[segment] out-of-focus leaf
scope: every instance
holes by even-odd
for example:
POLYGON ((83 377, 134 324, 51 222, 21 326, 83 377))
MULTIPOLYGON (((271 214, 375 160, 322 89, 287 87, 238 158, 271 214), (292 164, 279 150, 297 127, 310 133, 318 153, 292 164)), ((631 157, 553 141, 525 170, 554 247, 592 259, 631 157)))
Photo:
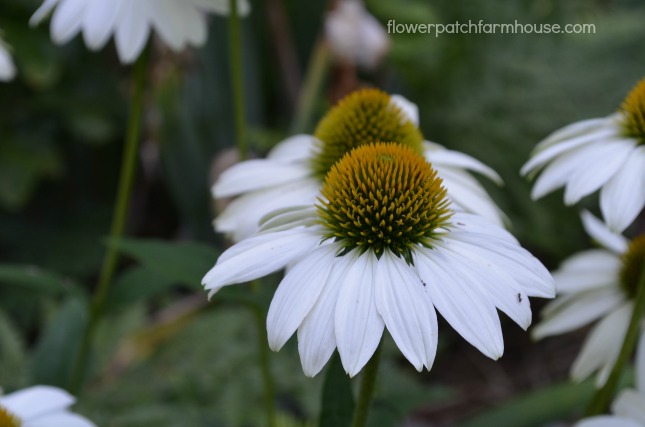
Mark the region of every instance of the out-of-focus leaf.
POLYGON ((86 300, 77 296, 67 299, 51 321, 45 328, 39 339, 33 356, 31 370, 33 383, 46 384, 62 387, 68 387, 73 372, 84 330, 88 320, 88 309, 86 300))
POLYGON ((20 386, 24 382, 26 354, 23 341, 19 333, 4 313, 0 310, 0 375, 3 387, 12 388, 20 386))
POLYGON ((71 279, 59 275, 55 273, 43 270, 35 266, 0 264, 0 283, 11 286, 19 286, 19 287, 50 295, 56 295, 75 291, 80 289, 78 285, 71 279))
POLYGON ((328 368, 323 389, 322 400, 322 404, 319 427, 348 427, 351 425, 354 408, 354 401, 350 379, 343 368, 337 351, 332 358, 328 368))
POLYGON ((213 266, 218 254, 216 250, 208 245, 191 242, 171 243, 165 241, 152 239, 123 239, 121 240, 108 240, 108 245, 113 245, 122 252, 136 259, 149 270, 164 276, 171 280, 201 290, 201 280, 209 269, 213 266))
POLYGON ((144 267, 134 267, 121 274, 110 289, 107 304, 108 308, 119 308, 143 300, 153 297, 163 292, 176 283, 172 278, 157 271, 144 267))

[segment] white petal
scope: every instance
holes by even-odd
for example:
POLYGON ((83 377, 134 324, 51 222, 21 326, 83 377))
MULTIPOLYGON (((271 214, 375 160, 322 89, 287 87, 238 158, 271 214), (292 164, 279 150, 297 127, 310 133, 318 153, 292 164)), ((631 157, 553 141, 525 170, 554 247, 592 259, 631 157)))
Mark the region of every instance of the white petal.
POLYGON ((557 157, 564 154, 569 151, 587 144, 608 139, 613 139, 619 135, 619 129, 612 127, 603 127, 591 132, 580 135, 553 145, 541 151, 535 153, 531 159, 523 166, 520 172, 523 176, 531 172, 537 170, 557 157))
POLYGON ((601 118, 589 119, 573 123, 553 132, 537 145, 535 149, 537 151, 541 151, 552 145, 565 140, 592 133, 605 129, 616 128, 616 115, 609 115, 611 116, 601 118))
POLYGON ((32 16, 29 21, 29 25, 33 27, 37 25, 44 20, 55 7, 59 2, 59 0, 45 0, 43 3, 36 11, 32 16))
POLYGON ((34 420, 30 420, 25 423, 23 427, 96 427, 95 424, 84 417, 67 411, 63 411, 52 414, 48 414, 34 420))
POLYGON ((236 244, 224 252, 219 258, 215 266, 207 273, 202 282, 207 290, 211 290, 210 297, 222 287, 233 284, 242 283, 259 278, 284 268, 287 264, 302 256, 319 244, 321 237, 305 229, 298 228, 274 233, 263 233, 244 240, 236 244))
POLYGON ((355 376, 370 359, 374 353, 380 342, 384 327, 383 319, 377 312, 374 295, 374 274, 378 260, 370 250, 358 257, 355 263, 347 270, 342 282, 335 313, 335 332, 338 349, 344 369, 351 377, 355 376))
POLYGON ((184 26, 192 24, 185 21, 187 11, 193 6, 178 3, 172 0, 155 0, 155 6, 151 6, 148 11, 149 16, 152 25, 167 46, 175 51, 179 51, 185 47, 184 26))
POLYGON ((10 54, 3 44, 2 40, 0 38, 0 81, 10 81, 15 77, 16 73, 16 69, 12 58, 10 54))
POLYGON ((357 251, 353 251, 343 256, 336 258, 328 279, 322 292, 311 311, 304 320, 298 330, 298 348, 304 373, 311 378, 319 373, 332 355, 336 347, 335 329, 335 314, 338 297, 347 269, 357 261, 358 257, 357 251))
POLYGON ((291 227, 305 223, 315 222, 317 218, 317 207, 309 205, 288 207, 275 210, 262 217, 258 223, 260 226, 260 231, 266 231, 268 230, 275 231, 279 228, 287 226, 291 227))
POLYGON ((606 225, 599 220, 588 211, 583 211, 581 214, 583 225, 587 233, 602 246, 618 254, 623 254, 627 249, 629 243, 627 239, 621 235, 615 233, 608 229, 606 225))
POLYGON ((604 219, 610 229, 621 232, 631 224, 642 210, 645 203, 645 147, 638 147, 633 152, 623 166, 614 177, 610 179, 601 191, 600 204, 604 219))
POLYGON ((26 421, 34 419, 51 412, 60 411, 74 404, 75 398, 64 390, 49 386, 34 386, 0 397, 0 404, 19 417, 26 421))
POLYGON ((584 156, 580 156, 579 161, 583 166, 574 170, 567 183, 564 198, 565 204, 571 205, 578 202, 581 198, 586 196, 597 190, 616 174, 626 161, 629 155, 633 152, 636 142, 625 140, 616 140, 614 141, 605 141, 594 150, 584 154, 584 156))
POLYGON ((319 247, 293 265, 282 280, 273 297, 267 316, 267 329, 269 345, 272 350, 279 351, 301 324, 316 302, 326 283, 336 255, 340 248, 332 244, 319 247))
POLYGON ((419 121, 419 111, 417 105, 408 100, 401 95, 396 94, 390 96, 390 103, 397 107, 403 112, 410 122, 411 122, 418 127, 419 121))
POLYGON ((593 321, 610 312, 624 302, 625 298, 620 289, 608 288, 601 288, 585 292, 580 294, 567 305, 562 307, 558 312, 553 314, 545 319, 534 328, 532 334, 534 338, 539 339, 547 336, 565 333, 576 329, 593 321))
POLYGON ((264 189, 301 180, 308 177, 311 173, 309 168, 300 165, 279 163, 275 161, 258 159, 256 160, 249 160, 241 162, 224 171, 213 186, 212 191, 214 197, 219 198, 237 195, 242 193, 264 189))
POLYGON ((468 268, 460 264, 458 268, 451 267, 440 250, 433 251, 416 251, 414 259, 417 268, 435 307, 454 329, 465 339, 484 354, 495 360, 502 356, 504 348, 501 326, 497 312, 487 293, 480 284, 471 280, 465 273, 468 268))
POLYGON ((377 263, 375 279, 375 297, 377 309, 384 321, 387 328, 401 352, 419 372, 425 367, 430 370, 435 357, 437 346, 438 331, 436 313, 426 286, 419 277, 413 267, 407 265, 405 261, 392 254, 389 250, 385 250, 381 258, 377 263))
POLYGON ((640 423, 626 418, 615 416, 603 415, 584 419, 574 425, 574 427, 643 427, 640 423))
POLYGON ((126 64, 134 62, 138 57, 145 46, 149 36, 151 27, 151 23, 145 13, 143 1, 123 1, 116 22, 116 26, 115 41, 118 54, 121 62, 126 64))
POLYGON ((121 6, 122 0, 102 1, 96 0, 88 3, 85 11, 83 23, 83 35, 85 43, 90 50, 98 50, 105 46, 110 36, 114 30, 115 23, 118 12, 121 6))
POLYGON ((581 350, 571 367, 571 377, 576 381, 581 381, 585 379, 594 372, 605 366, 620 349, 630 319, 633 305, 629 304, 625 304, 608 315, 595 325, 587 337, 581 350))
POLYGON ((59 45, 70 41, 82 27, 83 17, 88 2, 84 0, 62 0, 54 12, 50 27, 52 40, 59 45))
POLYGON ((564 261, 560 268, 553 273, 557 289, 559 294, 563 294, 576 293, 595 288, 607 286, 613 286, 617 283, 622 263, 619 256, 613 253, 603 249, 593 249, 578 253, 564 261))
POLYGON ((289 137, 277 144, 267 155, 267 159, 288 163, 309 160, 313 157, 313 151, 317 143, 316 138, 310 135, 302 134, 289 137))
MULTIPOLYGON (((473 157, 463 153, 456 151, 445 149, 441 150, 431 149, 425 151, 424 156, 433 166, 444 166, 469 170, 480 173, 499 185, 503 185, 503 181, 499 175, 491 168, 473 157)), ((434 144, 435 147, 440 144, 434 144)))
POLYGON ((645 396, 633 390, 624 390, 613 403, 611 407, 613 413, 617 415, 637 421, 642 425, 645 425, 645 396))

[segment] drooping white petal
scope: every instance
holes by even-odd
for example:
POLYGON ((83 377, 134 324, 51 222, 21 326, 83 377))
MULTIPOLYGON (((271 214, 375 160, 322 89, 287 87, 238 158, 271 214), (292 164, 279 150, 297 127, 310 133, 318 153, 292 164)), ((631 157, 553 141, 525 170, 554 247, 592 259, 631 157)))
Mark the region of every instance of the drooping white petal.
POLYGON ((15 77, 16 73, 16 68, 12 58, 9 52, 1 39, 0 40, 0 81, 6 82, 11 80, 15 77))
POLYGON ((499 185, 503 185, 503 180, 493 169, 471 156, 460 152, 446 149, 436 149, 439 144, 433 143, 432 148, 424 152, 425 157, 434 167, 439 166, 449 167, 461 169, 465 169, 479 173, 487 177, 497 184, 499 185))
POLYGON ((574 330, 591 322, 599 318, 615 309, 625 301, 625 297, 619 289, 609 288, 601 288, 584 292, 574 299, 568 305, 564 306, 557 312, 545 319, 533 329, 532 336, 538 340, 547 336, 560 334, 574 330))
POLYGON ((600 205, 603 217, 609 228, 617 232, 621 232, 631 224, 641 211, 645 203, 645 147, 638 147, 633 152, 621 168, 607 183, 601 190, 600 199, 600 205))
POLYGON ((243 161, 233 166, 222 173, 212 188, 213 196, 217 198, 232 196, 251 191, 254 191, 289 183, 307 178, 311 173, 308 167, 294 164, 286 164, 264 159, 243 161))
POLYGON ((533 171, 538 170, 549 162, 561 155, 569 151, 587 144, 608 139, 615 139, 619 134, 619 129, 612 127, 601 127, 599 129, 562 141, 534 154, 534 155, 522 168, 520 172, 523 176, 528 174, 533 171))
POLYGON ((580 156, 579 161, 583 167, 576 168, 568 179, 565 191, 564 198, 565 204, 571 205, 578 202, 581 198, 586 196, 597 190, 616 174, 623 165, 632 152, 637 142, 621 139, 618 140, 605 141, 594 150, 587 152, 580 156))
POLYGON ((259 221, 260 231, 277 231, 279 228, 287 226, 294 227, 292 226, 303 224, 312 225, 311 221, 315 221, 317 209, 316 207, 309 205, 288 207, 275 210, 262 217, 259 221))
POLYGON ((584 419, 574 425, 574 427, 642 427, 642 424, 632 420, 623 417, 604 415, 584 419))
POLYGON ((418 106, 407 99, 401 95, 395 94, 390 96, 390 103, 395 106, 399 108, 405 115, 409 121, 418 126, 419 122, 419 111, 418 106))
POLYGON ((535 146, 535 151, 538 152, 544 150, 550 146, 566 140, 594 133, 606 129, 615 129, 617 116, 615 114, 603 118, 589 119, 570 124, 553 132, 543 140, 535 146))
POLYGON ((437 348, 438 330, 436 315, 432 301, 426 287, 414 269, 402 259, 397 257, 386 249, 377 264, 375 278, 375 298, 377 310, 383 319, 387 328, 401 352, 419 372, 425 367, 430 369, 434 360, 437 348))
POLYGON ((96 427, 95 424, 84 417, 67 411, 63 411, 51 414, 47 414, 34 420, 27 420, 23 427, 96 427))
POLYGON ((139 1, 124 1, 119 11, 116 22, 115 41, 118 55, 122 63, 128 64, 133 62, 137 59, 144 47, 148 39, 150 32, 150 23, 144 9, 145 2, 139 1))
POLYGON ((173 50, 178 51, 184 48, 186 43, 184 26, 192 24, 186 20, 186 11, 191 8, 172 0, 153 0, 158 4, 146 10, 152 25, 167 46, 173 50))
POLYGON ((622 264, 620 258, 615 254, 603 249, 593 249, 578 253, 565 260, 559 269, 553 273, 554 280, 559 294, 567 294, 580 292, 595 288, 607 286, 615 286, 617 282, 620 269, 622 264))
POLYGON ((367 251, 358 258, 350 267, 343 278, 335 312, 335 332, 338 349, 344 369, 352 377, 356 375, 371 358, 380 342, 384 327, 384 322, 376 307, 374 291, 374 274, 378 260, 371 251, 367 251))
POLYGON ((45 0, 43 3, 36 11, 32 16, 29 21, 29 25, 33 27, 37 25, 49 15, 59 2, 61 0, 45 0))
POLYGON ((358 251, 353 251, 343 256, 336 258, 325 286, 314 306, 303 321, 298 331, 298 348, 304 373, 311 378, 319 373, 332 355, 336 347, 335 328, 335 314, 338 297, 347 270, 358 258, 358 251))
POLYGON ((592 330, 587 337, 581 350, 571 367, 571 377, 576 381, 581 381, 585 379, 594 372, 606 365, 613 358, 613 354, 620 350, 631 314, 633 305, 629 304, 625 304, 601 320, 592 330))
POLYGON ((645 396, 633 390, 624 390, 613 403, 611 407, 613 413, 619 416, 631 419, 637 421, 641 425, 645 425, 645 396))
POLYGON ((451 268, 441 250, 428 251, 419 251, 415 252, 414 258, 415 264, 421 278, 425 282, 427 291, 430 295, 434 305, 441 314, 460 335, 485 355, 495 360, 502 356, 504 349, 504 345, 501 327, 497 312, 487 293, 478 282, 473 281, 465 275, 467 267, 461 265, 457 268, 451 268))
POLYGON ((607 226, 589 212, 587 211, 581 211, 581 217, 584 228, 589 235, 602 246, 618 254, 623 254, 627 249, 629 243, 625 237, 619 234, 613 232, 607 228, 607 226))
POLYGON ((116 19, 123 0, 101 1, 94 1, 88 3, 84 14, 83 27, 83 36, 85 43, 90 50, 98 50, 104 47, 113 31, 116 19))
POLYGON ((332 244, 322 246, 314 250, 310 254, 306 255, 291 267, 278 287, 272 300, 267 317, 267 330, 269 345, 272 350, 277 351, 281 348, 299 327, 316 302, 327 282, 334 258, 340 248, 332 244))
POLYGON ((303 134, 299 134, 290 137, 277 144, 267 155, 267 159, 288 163, 309 160, 313 155, 313 150, 318 142, 316 138, 310 135, 303 134))
POLYGON ((207 290, 211 290, 209 298, 222 287, 233 284, 242 283, 259 278, 283 268, 289 263, 306 253, 319 244, 321 237, 307 229, 297 228, 273 233, 262 233, 244 240, 228 249, 219 257, 215 266, 207 273, 202 282, 207 290))
POLYGON ((50 30, 52 39, 55 43, 60 44, 66 43, 73 38, 82 27, 83 18, 88 2, 85 0, 62 0, 56 9, 52 17, 50 30))
POLYGON ((12 413, 25 420, 30 420, 51 412, 61 411, 74 404, 75 398, 67 392, 61 389, 49 386, 34 386, 0 397, 0 404, 12 413))

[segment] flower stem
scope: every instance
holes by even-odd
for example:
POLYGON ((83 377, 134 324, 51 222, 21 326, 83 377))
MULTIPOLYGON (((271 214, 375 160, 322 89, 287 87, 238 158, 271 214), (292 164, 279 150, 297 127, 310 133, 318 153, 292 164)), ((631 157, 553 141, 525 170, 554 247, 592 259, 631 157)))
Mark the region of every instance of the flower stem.
POLYGON ((230 11, 229 16, 229 44, 230 66, 234 107, 234 115, 235 131, 238 151, 241 160, 245 160, 248 155, 245 132, 244 105, 243 76, 243 67, 241 53, 241 31, 240 18, 238 10, 238 0, 229 0, 230 11))
POLYGON ((606 412, 613 397, 624 367, 634 350, 640 330, 640 326, 641 320, 645 311, 645 269, 642 270, 640 277, 636 298, 632 315, 619 355, 607 380, 604 386, 596 392, 589 405, 586 411, 586 416, 591 416, 601 414, 606 412))
POLYGON ((325 40, 320 39, 317 43, 309 61, 304 83, 301 88, 296 108, 295 117, 291 126, 291 133, 294 134, 308 131, 315 111, 315 107, 326 77, 330 62, 330 55, 329 48, 325 40))
MULTIPOLYGON (((116 201, 111 225, 110 238, 112 242, 121 238, 124 233, 126 219, 128 212, 137 163, 141 117, 143 112, 146 74, 149 49, 145 49, 134 66, 134 90, 127 128, 116 201)), ((107 249, 99 276, 98 283, 90 309, 89 318, 84 333, 71 380, 71 391, 78 394, 82 386, 88 358, 94 333, 103 311, 110 284, 116 270, 118 259, 118 247, 112 243, 107 249)))
POLYGON ((366 424, 374 393, 375 385, 378 374, 378 370, 382 351, 382 343, 381 343, 363 371, 361 381, 358 399, 355 409, 353 418, 352 427, 364 427, 366 424))
POLYGON ((255 318, 258 334, 258 344, 260 359, 260 366, 264 388, 264 400, 266 420, 268 427, 276 427, 275 400, 275 387, 270 367, 270 351, 267 342, 267 333, 265 323, 265 314, 260 308, 252 307, 253 313, 255 318))

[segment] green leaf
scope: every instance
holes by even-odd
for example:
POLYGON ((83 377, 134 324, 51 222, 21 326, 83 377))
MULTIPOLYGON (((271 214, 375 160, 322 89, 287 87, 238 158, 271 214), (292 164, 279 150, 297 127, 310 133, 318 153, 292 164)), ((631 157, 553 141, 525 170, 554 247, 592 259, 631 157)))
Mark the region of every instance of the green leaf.
POLYGON ((177 283, 184 284, 196 289, 201 289, 200 281, 213 265, 219 253, 210 246, 193 242, 171 243, 162 240, 148 239, 127 239, 115 240, 108 240, 108 245, 114 246, 122 252, 134 258, 149 270, 164 276, 177 283))
POLYGON ((323 389, 323 396, 319 427, 348 427, 351 425, 354 409, 354 400, 351 385, 351 380, 344 370, 341 363, 339 355, 336 352, 332 358, 328 368, 323 389))
POLYGON ((107 305, 108 309, 117 308, 132 304, 139 301, 153 297, 162 293, 171 287, 176 282, 166 275, 146 267, 135 267, 126 271, 119 276, 111 288, 108 296, 107 305))
POLYGON ((8 388, 16 388, 24 382, 25 366, 25 347, 23 339, 20 333, 4 312, 0 310, 0 378, 2 378, 2 386, 8 388))
POLYGON ((62 387, 67 387, 70 381, 86 324, 88 320, 88 309, 87 302, 84 298, 72 297, 66 301, 45 329, 38 341, 33 358, 31 371, 33 376, 33 383, 42 384, 47 384, 62 387))
POLYGON ((0 264, 0 282, 7 285, 25 288, 50 295, 54 295, 63 294, 80 289, 77 284, 70 279, 41 269, 35 266, 7 264, 0 264))

